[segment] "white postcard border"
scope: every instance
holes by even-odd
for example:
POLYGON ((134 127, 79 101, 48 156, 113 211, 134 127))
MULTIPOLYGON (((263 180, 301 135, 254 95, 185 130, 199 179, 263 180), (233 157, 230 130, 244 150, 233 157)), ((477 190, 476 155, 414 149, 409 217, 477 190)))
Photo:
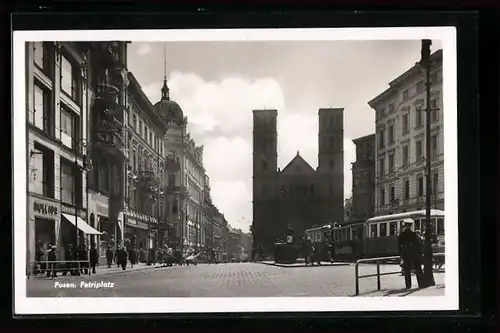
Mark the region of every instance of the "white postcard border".
POLYGON ((15 284, 14 297, 16 314, 141 313, 264 312, 319 311, 393 311, 416 310, 457 310, 459 306, 458 277, 458 174, 457 151, 457 72, 456 27, 408 27, 403 28, 348 28, 304 29, 234 29, 180 30, 101 30, 15 31, 13 37, 12 73, 13 77, 13 132, 14 156, 13 163, 14 177, 13 181, 14 203, 14 274, 15 284), (25 82, 25 42, 50 40, 59 41, 102 41, 119 40, 143 42, 164 41, 245 41, 342 40, 403 40, 424 39, 441 40, 443 52, 443 98, 445 126, 444 131, 446 157, 444 162, 445 170, 445 226, 446 258, 445 295, 432 297, 396 297, 392 298, 370 297, 339 297, 223 298, 100 298, 51 298, 27 298, 26 293, 26 215, 27 195, 26 158, 27 154, 26 137, 25 82))

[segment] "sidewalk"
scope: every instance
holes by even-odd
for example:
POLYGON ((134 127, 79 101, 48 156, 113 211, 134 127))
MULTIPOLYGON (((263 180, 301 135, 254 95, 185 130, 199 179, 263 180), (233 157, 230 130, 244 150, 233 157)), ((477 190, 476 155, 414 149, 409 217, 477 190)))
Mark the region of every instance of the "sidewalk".
POLYGON ((400 275, 387 275, 381 277, 381 290, 377 291, 376 288, 376 278, 360 279, 360 289, 362 290, 360 294, 352 297, 395 297, 418 296, 422 297, 435 296, 445 296, 445 272, 436 272, 434 275, 436 285, 428 288, 418 288, 417 280, 414 274, 412 276, 412 289, 404 289, 404 277, 400 275))
MULTIPOLYGON (((140 263, 136 265, 132 268, 128 262, 127 265, 126 270, 122 270, 122 268, 117 266, 114 262, 110 269, 106 266, 96 266, 96 273, 90 276, 108 276, 119 275, 129 272, 136 271, 148 270, 156 268, 164 267, 158 264, 154 265, 149 265, 149 266, 144 263, 140 263)), ((64 276, 58 271, 56 279, 65 278, 74 278, 75 276, 68 275, 64 276)), ((50 279, 43 275, 32 275, 29 279, 50 279)), ((80 274, 82 275, 79 277, 89 276, 89 275, 80 274)))
POLYGON ((333 262, 335 263, 327 262, 321 262, 321 265, 316 265, 318 264, 312 265, 308 265, 306 266, 304 261, 301 262, 299 261, 295 263, 290 264, 286 264, 276 263, 273 261, 261 261, 255 263, 259 263, 272 266, 288 268, 307 267, 318 267, 339 266, 348 266, 349 264, 350 263, 340 262, 333 262))

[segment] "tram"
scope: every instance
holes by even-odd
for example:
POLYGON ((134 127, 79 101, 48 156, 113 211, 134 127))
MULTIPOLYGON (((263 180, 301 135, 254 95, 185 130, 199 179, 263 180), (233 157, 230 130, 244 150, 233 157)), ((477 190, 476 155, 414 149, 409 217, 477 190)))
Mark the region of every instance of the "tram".
MULTIPOLYGON (((335 251, 335 259, 342 261, 353 261, 362 258, 394 256, 398 256, 398 237, 404 226, 407 223, 411 224, 414 231, 424 230, 426 215, 426 210, 418 210, 409 212, 373 217, 363 222, 359 221, 352 222, 333 229, 332 234, 335 251)), ((431 227, 432 233, 438 239, 443 239, 445 230, 444 226, 445 212, 441 210, 431 209, 431 227)))

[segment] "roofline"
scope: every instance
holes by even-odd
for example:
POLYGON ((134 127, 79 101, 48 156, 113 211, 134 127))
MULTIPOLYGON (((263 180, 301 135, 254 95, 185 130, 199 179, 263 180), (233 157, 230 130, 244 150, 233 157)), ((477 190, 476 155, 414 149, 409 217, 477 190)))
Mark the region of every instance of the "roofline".
POLYGON ((265 112, 271 113, 270 112, 276 113, 279 111, 276 109, 255 109, 251 111, 254 113, 265 112))
POLYGON ((135 89, 129 89, 131 92, 135 90, 135 94, 138 98, 138 102, 142 102, 145 107, 143 110, 151 119, 154 124, 164 135, 167 131, 167 127, 161 118, 154 110, 154 106, 149 99, 145 94, 141 86, 135 77, 133 73, 129 71, 127 74, 131 85, 135 89))
POLYGON ((364 140, 372 137, 375 138, 375 133, 371 133, 373 134, 366 135, 362 137, 357 138, 352 140, 352 142, 356 144, 357 143, 364 140))
MULTIPOLYGON (((371 108, 375 109, 375 104, 376 104, 395 91, 396 88, 409 77, 414 74, 418 73, 419 69, 418 68, 419 62, 416 62, 416 64, 393 80, 389 82, 389 88, 388 88, 380 94, 368 102, 368 104, 371 108)), ((442 60, 442 49, 439 49, 430 55, 431 61, 437 61, 442 60)))

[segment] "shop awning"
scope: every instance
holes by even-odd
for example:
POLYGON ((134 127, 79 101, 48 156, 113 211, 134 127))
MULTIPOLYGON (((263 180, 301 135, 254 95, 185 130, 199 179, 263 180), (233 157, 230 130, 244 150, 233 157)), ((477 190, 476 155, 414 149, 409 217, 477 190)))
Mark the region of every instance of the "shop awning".
POLYGON ((103 234, 89 225, 80 217, 76 216, 77 222, 74 215, 66 214, 65 214, 64 213, 62 214, 65 219, 72 224, 77 226, 79 230, 80 230, 86 234, 96 235, 100 235, 103 234))

